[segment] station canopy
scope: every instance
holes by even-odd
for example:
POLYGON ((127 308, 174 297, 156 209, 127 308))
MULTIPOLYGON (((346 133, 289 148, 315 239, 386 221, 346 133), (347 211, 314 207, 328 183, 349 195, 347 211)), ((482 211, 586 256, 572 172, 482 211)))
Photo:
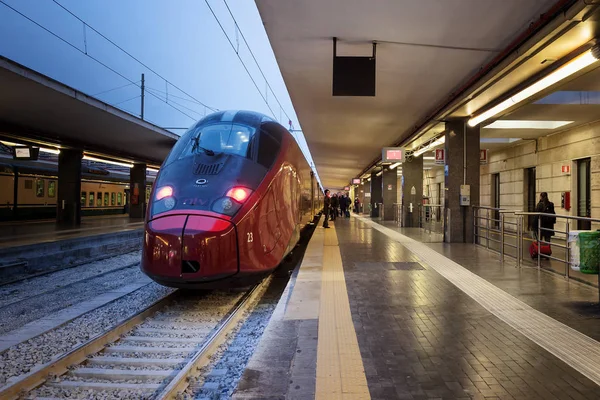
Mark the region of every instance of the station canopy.
MULTIPOLYGON (((407 138, 419 123, 441 103, 451 97, 454 90, 473 76, 487 63, 491 61, 543 14, 557 6, 557 0, 387 0, 365 1, 326 0, 283 1, 277 0, 255 0, 324 187, 343 188, 378 156, 383 148, 407 138), (338 57, 372 57, 375 41, 375 96, 368 95, 368 88, 358 87, 361 96, 333 95, 334 61, 333 37, 337 38, 336 53, 338 57)), ((368 67, 352 66, 348 71, 336 71, 336 79, 358 80, 362 73, 367 86, 369 79, 368 67)))

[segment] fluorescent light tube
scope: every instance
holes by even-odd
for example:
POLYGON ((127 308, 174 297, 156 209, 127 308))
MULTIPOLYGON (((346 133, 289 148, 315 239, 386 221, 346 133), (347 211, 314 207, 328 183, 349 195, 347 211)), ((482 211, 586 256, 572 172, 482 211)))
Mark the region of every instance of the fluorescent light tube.
POLYGON ((84 154, 83 159, 91 161, 99 162, 109 164, 126 167, 133 168, 133 164, 131 163, 126 163, 109 160, 102 159, 86 155, 85 156, 84 154))
POLYGON ((515 105, 529 98, 551 86, 581 70, 598 61, 598 59, 592 53, 592 48, 567 63, 540 80, 519 92, 513 96, 490 109, 468 120, 469 126, 473 127, 489 119, 515 105))
POLYGON ((491 124, 484 127, 484 129, 556 129, 574 122, 575 121, 545 121, 523 120, 497 120, 491 124))
POLYGON ((391 165, 390 164, 389 169, 392 170, 399 166, 400 165, 402 164, 400 163, 396 163, 391 165))

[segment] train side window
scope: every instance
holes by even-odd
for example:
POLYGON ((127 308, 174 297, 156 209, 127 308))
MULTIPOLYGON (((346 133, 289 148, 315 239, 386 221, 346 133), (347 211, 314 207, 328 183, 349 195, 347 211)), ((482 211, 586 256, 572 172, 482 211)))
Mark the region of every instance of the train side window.
POLYGON ((102 192, 97 192, 96 205, 98 206, 102 206, 102 192))
POLYGON ((261 130, 258 152, 257 162, 269 169, 277 157, 280 149, 280 144, 273 138, 268 134, 261 130))
POLYGON ((89 195, 89 201, 88 205, 91 207, 95 206, 94 205, 94 196, 95 196, 94 192, 90 192, 89 195))
POLYGON ((117 194, 117 205, 121 206, 122 204, 122 193, 120 192, 118 193, 117 194))
POLYGON ((48 197, 49 197, 53 198, 56 197, 56 181, 49 181, 48 184, 48 197))
POLYGON ((27 189, 33 189, 33 181, 29 179, 26 179, 24 182, 24 188, 27 189))
POLYGON ((45 181, 41 179, 37 179, 36 182, 36 197, 44 197, 45 195, 45 181))
POLYGON ((104 206, 108 206, 109 204, 109 194, 110 193, 106 192, 104 194, 104 206))
POLYGON ((80 196, 81 202, 81 206, 84 207, 85 207, 87 198, 87 192, 82 191, 81 194, 81 198, 80 196))
POLYGON ((116 204, 116 195, 113 191, 111 194, 111 206, 115 206, 116 204))

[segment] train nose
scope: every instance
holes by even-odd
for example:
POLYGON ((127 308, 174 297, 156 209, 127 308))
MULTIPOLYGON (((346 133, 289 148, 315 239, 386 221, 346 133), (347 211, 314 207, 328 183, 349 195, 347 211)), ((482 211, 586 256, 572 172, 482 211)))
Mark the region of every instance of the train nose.
POLYGON ((142 270, 155 280, 168 284, 169 279, 174 279, 192 282, 199 282, 212 280, 230 276, 238 272, 237 237, 234 224, 228 221, 208 216, 196 215, 174 215, 155 219, 147 223, 142 261, 142 270))

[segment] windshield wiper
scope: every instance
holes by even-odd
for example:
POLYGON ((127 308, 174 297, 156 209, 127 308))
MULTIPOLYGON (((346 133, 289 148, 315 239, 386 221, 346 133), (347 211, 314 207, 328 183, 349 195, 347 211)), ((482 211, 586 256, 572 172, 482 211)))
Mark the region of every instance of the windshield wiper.
POLYGON ((214 156, 215 154, 215 152, 214 151, 203 147, 199 145, 200 135, 198 135, 194 139, 193 138, 194 142, 192 149, 192 152, 195 152, 197 148, 198 149, 202 150, 204 153, 210 156, 214 156))

